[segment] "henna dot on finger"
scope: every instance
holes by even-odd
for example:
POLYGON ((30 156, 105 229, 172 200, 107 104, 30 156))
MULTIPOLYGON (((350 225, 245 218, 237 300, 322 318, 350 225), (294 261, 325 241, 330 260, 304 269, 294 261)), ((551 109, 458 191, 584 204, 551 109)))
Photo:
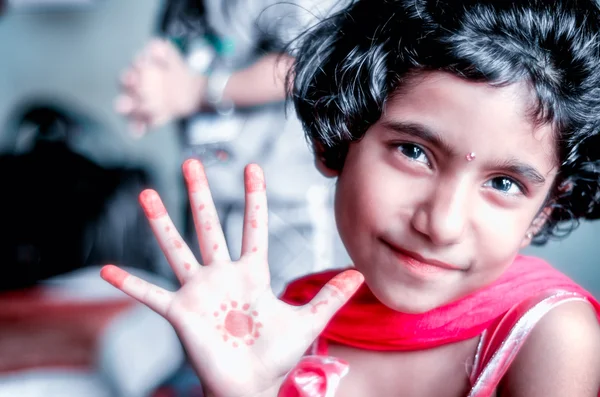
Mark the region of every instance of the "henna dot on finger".
POLYGON ((213 250, 216 251, 218 250, 219 246, 218 244, 214 244, 213 246, 213 250))
POLYGON ((184 265, 185 270, 189 271, 191 268, 191 264, 187 262, 185 262, 184 265))
POLYGON ((199 211, 203 211, 205 209, 205 205, 204 204, 200 204, 198 208, 199 211))
POLYGON ((258 250, 258 249, 256 246, 252 248, 252 252, 257 252, 258 250))

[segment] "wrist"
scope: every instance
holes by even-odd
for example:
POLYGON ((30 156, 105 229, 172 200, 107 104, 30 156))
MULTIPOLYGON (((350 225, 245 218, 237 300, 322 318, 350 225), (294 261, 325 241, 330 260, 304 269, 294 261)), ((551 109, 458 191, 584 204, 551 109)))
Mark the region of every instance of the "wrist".
POLYGON ((187 87, 187 91, 188 95, 181 95, 180 93, 181 102, 175 102, 173 118, 187 118, 202 110, 205 106, 203 101, 207 83, 207 77, 200 74, 193 73, 189 81, 189 87, 187 87))
POLYGON ((231 70, 217 68, 213 70, 207 78, 206 83, 204 99, 204 104, 221 115, 230 115, 235 109, 235 104, 227 94, 226 91, 231 78, 233 74, 231 70))
POLYGON ((205 98, 205 94, 207 87, 208 83, 208 79, 206 75, 196 74, 194 77, 192 84, 193 84, 195 96, 192 100, 192 113, 198 112, 206 108, 205 98))

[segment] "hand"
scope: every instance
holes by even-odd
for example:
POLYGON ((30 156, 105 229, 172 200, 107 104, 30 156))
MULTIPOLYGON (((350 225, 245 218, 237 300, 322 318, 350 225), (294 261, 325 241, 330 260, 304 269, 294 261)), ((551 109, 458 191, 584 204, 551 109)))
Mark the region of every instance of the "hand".
POLYGON ((264 176, 258 165, 248 165, 245 170, 245 209, 241 258, 237 261, 231 261, 202 165, 196 160, 187 160, 183 167, 204 266, 199 264, 176 230, 156 192, 147 189, 139 197, 156 237, 182 287, 176 292, 167 291, 133 276, 113 266, 104 267, 101 274, 104 279, 166 318, 173 325, 186 349, 190 361, 210 396, 229 397, 275 395, 278 385, 286 374, 298 361, 335 313, 351 296, 363 281, 362 275, 354 270, 345 271, 330 280, 311 302, 304 306, 291 306, 277 299, 270 288, 270 278, 267 260, 267 207, 264 176))
POLYGON ((172 120, 191 115, 200 108, 206 85, 206 77, 193 73, 177 49, 169 41, 156 39, 150 42, 129 68, 125 70, 121 78, 122 91, 115 104, 116 111, 126 116, 130 119, 133 132, 139 136, 143 135, 148 129, 160 126, 172 120))

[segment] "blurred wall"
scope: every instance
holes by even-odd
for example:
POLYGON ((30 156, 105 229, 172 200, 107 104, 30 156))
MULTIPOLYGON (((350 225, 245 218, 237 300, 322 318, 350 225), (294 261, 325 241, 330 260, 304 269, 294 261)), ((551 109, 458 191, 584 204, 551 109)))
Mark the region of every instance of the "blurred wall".
POLYGON ((598 298, 600 298, 600 221, 583 223, 567 238, 563 240, 551 242, 543 247, 531 247, 526 249, 524 253, 541 257, 545 259, 567 274, 591 292, 598 298))
MULTIPOLYGON (((113 102, 118 90, 118 75, 152 36, 163 2, 156 0, 98 0, 95 6, 49 12, 9 11, 0 20, 0 126, 4 127, 16 105, 27 98, 40 96, 74 104, 81 110, 95 118, 107 129, 103 131, 94 131, 78 140, 78 149, 102 164, 119 163, 148 165, 158 189, 177 225, 181 225, 183 209, 183 186, 180 175, 180 153, 174 125, 170 125, 141 140, 132 139, 126 134, 127 123, 113 111, 113 102)), ((10 144, 5 133, 0 133, 0 150, 5 150, 10 144)), ((166 262, 159 266, 170 275, 166 262)))

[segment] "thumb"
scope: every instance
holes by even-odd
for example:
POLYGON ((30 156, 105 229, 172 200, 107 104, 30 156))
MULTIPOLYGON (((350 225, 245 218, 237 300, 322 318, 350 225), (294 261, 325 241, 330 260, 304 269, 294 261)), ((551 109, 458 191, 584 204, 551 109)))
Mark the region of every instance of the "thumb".
POLYGON ((330 320, 339 309, 345 305, 362 284, 364 280, 364 276, 359 272, 355 270, 347 270, 337 275, 330 280, 308 304, 302 307, 303 314, 314 316, 314 337, 317 337, 322 331, 330 320))

